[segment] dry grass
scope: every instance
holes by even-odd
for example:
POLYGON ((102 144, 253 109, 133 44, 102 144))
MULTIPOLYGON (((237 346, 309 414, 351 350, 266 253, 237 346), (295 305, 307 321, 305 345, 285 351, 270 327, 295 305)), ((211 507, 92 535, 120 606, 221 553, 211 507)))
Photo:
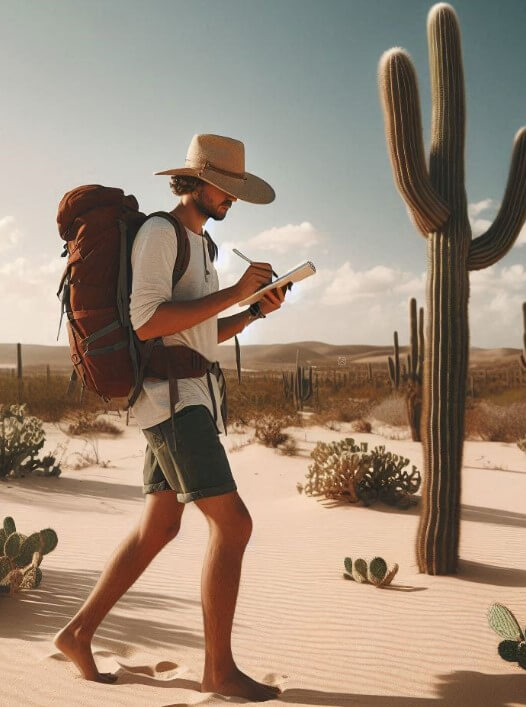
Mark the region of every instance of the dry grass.
POLYGON ((370 411, 370 416, 379 421, 395 427, 406 427, 408 424, 404 396, 397 394, 391 394, 375 406, 370 411))
MULTIPOLYGON (((325 425, 338 430, 338 422, 352 422, 356 431, 368 431, 368 420, 376 420, 394 428, 407 428, 404 393, 393 393, 390 387, 367 383, 336 387, 329 385, 320 385, 318 399, 314 394, 304 405, 305 410, 312 413, 307 420, 309 425, 325 425)), ((70 375, 51 375, 49 381, 45 375, 31 375, 24 378, 21 402, 27 404, 28 413, 48 422, 56 422, 65 419, 72 424, 70 435, 107 434, 120 434, 121 430, 107 421, 97 419, 97 414, 125 408, 128 400, 120 398, 107 403, 89 390, 85 390, 83 402, 79 403, 79 387, 72 400, 65 398, 70 375)), ((238 383, 235 371, 226 370, 228 398, 229 428, 240 432, 248 426, 254 427, 262 417, 269 416, 281 422, 282 427, 289 425, 303 426, 306 420, 298 414, 291 399, 285 400, 281 377, 273 377, 262 372, 256 375, 242 374, 242 383, 238 383), (282 421, 289 417, 293 422, 282 421)), ((516 442, 526 437, 526 390, 524 386, 508 388, 491 384, 486 392, 487 397, 467 398, 466 419, 466 439, 482 439, 492 441, 516 442)), ((0 373, 0 403, 11 404, 18 400, 17 378, 0 373)), ((286 434, 278 429, 275 436, 286 434)))
POLYGON ((297 442, 295 438, 290 436, 283 444, 278 445, 278 448, 281 454, 289 456, 296 456, 299 452, 297 442))
POLYGON ((370 422, 361 418, 360 418, 352 422, 352 431, 360 433, 371 433, 372 429, 372 426, 370 422))
POLYGON ((91 436, 101 434, 107 434, 111 436, 120 436, 124 431, 109 421, 102 418, 97 414, 87 411, 79 411, 76 415, 74 422, 70 423, 67 430, 67 434, 74 436, 91 436))
POLYGON ((515 442, 526 436, 526 402, 517 402, 507 406, 498 405, 484 400, 467 407, 465 421, 465 438, 488 441, 515 442))
POLYGON ((111 466, 110 461, 100 459, 97 439, 89 438, 84 438, 85 444, 83 450, 79 452, 74 452, 68 456, 68 459, 76 455, 77 459, 74 463, 68 462, 64 465, 74 470, 79 470, 96 465, 106 468, 111 466))
MULTIPOLYGON (((45 422, 57 422, 72 413, 80 409, 94 412, 104 410, 108 407, 103 400, 90 391, 85 391, 82 405, 79 404, 79 389, 78 386, 72 399, 66 399, 66 393, 69 381, 69 376, 59 375, 51 375, 48 381, 46 375, 36 375, 24 378, 21 393, 21 403, 27 404, 28 414, 36 416, 45 422)), ((18 402, 18 385, 17 378, 3 374, 0 377, 0 403, 11 404, 18 402)))

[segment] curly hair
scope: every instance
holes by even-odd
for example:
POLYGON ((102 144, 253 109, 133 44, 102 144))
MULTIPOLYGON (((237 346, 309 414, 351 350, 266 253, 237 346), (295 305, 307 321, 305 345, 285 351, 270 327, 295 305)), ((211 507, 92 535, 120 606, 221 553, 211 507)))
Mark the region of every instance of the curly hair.
POLYGON ((182 175, 172 175, 170 179, 170 188, 175 195, 180 196, 191 192, 205 182, 197 177, 182 175))

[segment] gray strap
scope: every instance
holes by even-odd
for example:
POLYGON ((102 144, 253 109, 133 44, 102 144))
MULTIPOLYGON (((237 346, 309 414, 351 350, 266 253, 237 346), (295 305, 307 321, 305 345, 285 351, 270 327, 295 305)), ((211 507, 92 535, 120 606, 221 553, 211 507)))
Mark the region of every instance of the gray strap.
POLYGON ((211 381, 210 375, 210 371, 208 370, 207 369, 206 373, 209 390, 212 404, 214 413, 214 421, 217 422, 217 409, 213 387, 211 381))
POLYGON ((103 328, 96 331, 81 341, 85 344, 86 353, 88 350, 88 344, 89 344, 103 336, 121 327, 119 320, 115 320, 103 328))
POLYGON ((85 356, 94 356, 115 351, 123 348, 128 345, 128 340, 122 340, 117 343, 112 345, 100 348, 93 349, 86 352, 85 356))

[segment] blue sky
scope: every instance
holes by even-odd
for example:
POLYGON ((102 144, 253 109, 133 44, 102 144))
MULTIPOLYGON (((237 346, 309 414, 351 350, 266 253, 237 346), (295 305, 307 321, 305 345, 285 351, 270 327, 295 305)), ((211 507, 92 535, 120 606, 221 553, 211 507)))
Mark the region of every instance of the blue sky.
MULTIPOLYGON (((3 103, 0 131, 3 165, 0 194, 0 312, 3 342, 55 344, 60 306, 55 294, 64 264, 55 218, 62 193, 85 182, 117 186, 136 195, 143 211, 173 208, 176 202, 168 187, 168 177, 153 176, 154 171, 182 166, 193 133, 208 132, 234 137, 246 143, 246 169, 271 182, 278 196, 273 204, 263 206, 237 202, 223 222, 206 224, 220 248, 218 267, 221 288, 233 284, 245 270, 244 262, 230 251, 235 246, 254 259, 269 261, 280 274, 306 258, 313 261, 319 273, 296 286, 279 311, 247 328, 239 337, 242 343, 274 343, 308 339, 350 344, 390 344, 395 327, 406 344, 408 300, 413 295, 424 305, 426 241, 414 230, 393 181, 387 153, 376 79, 378 60, 385 49, 400 45, 411 53, 418 75, 425 141, 428 145, 430 108, 426 17, 432 3, 413 0, 329 0, 323 3, 306 0, 166 0, 0 1, 1 53, 0 70, 3 103)), ((466 185, 475 235, 495 216, 505 186, 514 134, 526 121, 526 95, 524 91, 526 4, 523 0, 492 2, 453 2, 461 24, 467 104, 466 185)), ((519 346, 522 340, 520 303, 526 298, 526 233, 524 229, 518 243, 496 266, 471 276, 470 323, 472 346, 519 346)), ((65 326, 57 343, 67 345, 65 326)), ((219 316, 240 311, 236 305, 219 316)))

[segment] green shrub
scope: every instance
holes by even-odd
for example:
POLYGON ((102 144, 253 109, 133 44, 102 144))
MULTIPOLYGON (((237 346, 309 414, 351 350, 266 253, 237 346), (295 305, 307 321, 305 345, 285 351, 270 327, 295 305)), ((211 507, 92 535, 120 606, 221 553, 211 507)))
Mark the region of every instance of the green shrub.
POLYGON ((363 441, 359 447, 352 438, 347 438, 342 441, 329 443, 319 442, 311 453, 314 463, 310 465, 304 490, 307 495, 324 495, 329 498, 342 497, 353 503, 360 501, 367 506, 379 500, 387 504, 405 508, 418 502, 414 495, 420 486, 421 480, 420 473, 413 464, 411 474, 403 469, 409 464, 409 459, 385 451, 385 446, 376 447, 368 453, 368 444, 363 441))
POLYGON ((51 476, 57 476, 61 474, 60 466, 55 464, 55 457, 49 454, 41 459, 35 458, 44 445, 45 435, 41 420, 33 416, 26 416, 26 405, 10 405, 10 406, 0 405, 0 478, 17 478, 33 472, 38 475, 51 476))
POLYGON ((282 432, 282 428, 292 424, 291 418, 285 417, 275 417, 272 415, 264 415, 256 419, 255 430, 255 437, 266 446, 275 448, 287 441, 291 435, 282 432))

